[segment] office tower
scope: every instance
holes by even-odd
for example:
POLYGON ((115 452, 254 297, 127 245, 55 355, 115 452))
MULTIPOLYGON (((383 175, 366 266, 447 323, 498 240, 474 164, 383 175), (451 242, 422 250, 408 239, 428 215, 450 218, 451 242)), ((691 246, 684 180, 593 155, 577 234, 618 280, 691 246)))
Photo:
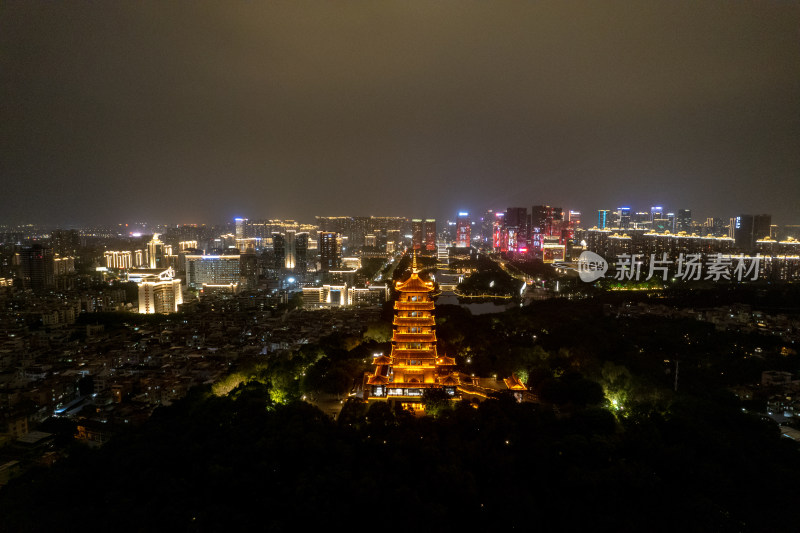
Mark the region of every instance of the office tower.
POLYGON ((507 243, 507 234, 505 230, 505 213, 501 212, 497 212, 495 215, 495 219, 493 225, 493 234, 492 247, 494 251, 506 252, 508 250, 507 243))
POLYGON ((491 245, 493 241, 494 223, 496 218, 494 210, 487 210, 485 214, 480 218, 479 233, 480 241, 482 245, 491 245))
POLYGON ((284 268, 291 270, 295 269, 296 261, 296 230, 287 230, 284 234, 284 268))
POLYGON ((598 210, 598 218, 597 225, 598 229, 604 229, 609 226, 610 220, 611 211, 606 209, 598 210))
POLYGON ((280 233, 272 233, 273 251, 273 256, 274 260, 272 268, 279 271, 285 267, 286 253, 286 249, 285 236, 280 233))
POLYGON ((19 253, 19 276, 22 281, 23 288, 39 291, 55 287, 54 257, 52 249, 45 247, 40 244, 34 244, 33 246, 23 249, 19 253))
POLYGON ((691 232, 692 223, 691 210, 685 209, 679 209, 675 217, 675 232, 681 232, 681 231, 689 233, 691 232))
MULTIPOLYGON (((240 255, 236 252, 228 255, 201 255, 191 254, 186 256, 186 278, 187 286, 192 289, 202 289, 204 285, 225 285, 238 284, 242 275, 242 263, 240 255)), ((245 262, 250 260, 245 258, 245 262)))
POLYGON ((435 219, 412 219, 412 248, 415 250, 436 252, 436 223, 435 219))
POLYGON ((676 217, 675 213, 667 213, 665 218, 668 220, 668 224, 670 232, 675 232, 676 222, 676 217))
POLYGON ((240 286, 246 289, 255 289, 258 284, 258 258, 256 254, 252 252, 246 252, 239 255, 240 263, 240 286))
POLYGON ((581 223, 581 213, 573 210, 568 210, 568 223, 571 227, 576 228, 580 227, 581 223))
POLYGON ((412 219, 411 225, 412 227, 412 249, 416 251, 421 250, 423 246, 424 232, 424 225, 422 219, 412 219))
POLYGON ((663 213, 663 207, 659 206, 653 206, 650 210, 650 216, 651 222, 653 222, 657 219, 662 219, 664 218, 663 213))
POLYGON ((517 252, 521 250, 527 251, 530 234, 530 221, 528 217, 527 208, 523 207, 508 207, 505 212, 503 218, 503 236, 504 246, 500 247, 506 249, 502 251, 517 252))
POLYGON ((735 240, 735 244, 737 248, 743 251, 748 251, 754 248, 756 241, 769 237, 770 233, 771 219, 771 215, 765 214, 760 215, 740 215, 731 219, 731 225, 730 236, 735 240))
POLYGON ((297 267, 299 262, 299 268, 303 273, 307 267, 307 258, 309 242, 308 233, 304 232, 298 234, 294 229, 290 229, 283 233, 273 233, 273 246, 275 262, 274 268, 278 270, 282 269, 293 270, 297 267))
POLYGON ((631 226, 631 207, 618 207, 615 213, 615 227, 625 229, 631 226))
POLYGON ((436 252, 437 249, 436 244, 436 219, 425 219, 424 223, 425 225, 425 251, 430 252, 436 252))
POLYGON ((297 274, 303 275, 308 269, 308 258, 309 236, 308 232, 302 232, 295 235, 295 263, 293 267, 297 274))
POLYGON ((763 239, 770 236, 771 228, 771 215, 767 214, 763 214, 759 215, 754 215, 753 220, 753 244, 758 240, 763 239))
POLYGON ((246 218, 235 218, 235 237, 238 239, 243 239, 248 237, 247 231, 247 227, 248 219, 246 218))
POLYGON ((456 232, 456 247, 461 248, 465 248, 470 247, 471 241, 471 221, 467 212, 459 212, 458 214, 456 232))
POLYGON ((567 236, 562 234, 565 227, 562 208, 544 205, 532 206, 530 225, 530 236, 531 246, 535 253, 539 253, 542 251, 545 237, 556 236, 560 241, 567 236))
POLYGON ((166 268, 164 244, 159 238, 159 234, 155 233, 151 241, 147 244, 149 268, 156 269, 166 268))
POLYGON ((328 272, 332 270, 336 270, 340 268, 340 259, 337 235, 335 232, 324 231, 318 233, 319 242, 320 270, 324 272, 328 272))
POLYGON ((138 285, 139 307, 139 313, 149 314, 160 313, 170 313, 177 312, 178 306, 183 303, 182 297, 181 280, 174 277, 174 270, 170 268, 157 275, 152 275, 142 278, 138 285))
POLYGON ((734 239, 736 247, 741 250, 750 250, 753 245, 753 215, 740 215, 731 219, 730 227, 731 225, 731 237, 734 239))
POLYGON ((386 253, 393 253, 399 250, 402 247, 401 232, 399 229, 388 229, 387 232, 386 253))

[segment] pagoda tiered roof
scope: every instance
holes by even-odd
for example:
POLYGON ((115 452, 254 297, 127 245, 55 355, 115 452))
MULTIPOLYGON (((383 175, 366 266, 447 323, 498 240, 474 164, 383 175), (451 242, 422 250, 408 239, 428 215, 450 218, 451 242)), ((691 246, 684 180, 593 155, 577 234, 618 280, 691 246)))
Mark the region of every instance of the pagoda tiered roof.
POLYGON ((374 375, 370 376, 367 382, 370 385, 384 385, 389 383, 388 377, 381 375, 374 375))
POLYGON ((436 342, 436 337, 434 332, 426 333, 408 333, 394 332, 392 339, 393 342, 436 342))
POLYGON ((392 352, 393 360, 396 362, 398 358, 423 358, 438 357, 435 347, 430 348, 432 349, 401 349, 393 348, 392 352))
POLYGON ((440 379, 439 383, 443 385, 450 386, 457 386, 461 383, 457 375, 458 374, 450 374, 440 379))
POLYGON ((398 281, 395 285, 395 289, 400 292, 431 292, 434 290, 434 286, 433 282, 427 282, 421 279, 416 271, 412 271, 411 276, 405 281, 398 281))
POLYGON ((435 319, 433 316, 425 317, 401 317, 395 316, 393 321, 393 325, 408 327, 419 326, 435 326, 435 319))
POLYGON ((433 301, 415 302, 406 302, 396 301, 394 308, 396 310, 421 311, 431 311, 435 309, 435 305, 433 301))

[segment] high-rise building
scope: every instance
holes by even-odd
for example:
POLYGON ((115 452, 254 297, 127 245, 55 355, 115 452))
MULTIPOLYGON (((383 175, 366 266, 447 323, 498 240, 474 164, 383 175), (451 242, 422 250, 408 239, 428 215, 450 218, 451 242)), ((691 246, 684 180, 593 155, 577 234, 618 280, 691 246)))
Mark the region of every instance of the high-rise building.
POLYGON ((565 229, 563 213, 562 208, 543 205, 532 206, 531 219, 531 231, 530 235, 531 245, 535 253, 542 253, 545 237, 551 236, 558 237, 558 241, 566 240, 567 235, 563 234, 565 229))
POLYGON ((731 219, 730 233, 735 242, 737 248, 744 251, 748 251, 754 248, 756 241, 769 237, 770 233, 771 219, 771 215, 765 214, 760 215, 740 215, 731 219))
POLYGON ((235 237, 238 239, 243 239, 248 237, 247 231, 247 227, 248 219, 246 218, 234 218, 235 226, 235 237))
POLYGON ((763 239, 769 237, 771 232, 771 215, 767 214, 762 214, 753 216, 753 243, 760 239, 763 239))
POLYGON ((436 252, 436 223, 435 219, 412 219, 412 249, 417 251, 436 252))
POLYGON ((296 273, 302 275, 306 273, 308 269, 308 260, 309 234, 306 232, 302 232, 295 235, 295 262, 294 269, 296 273))
POLYGON ((681 232, 681 231, 689 233, 692 227, 692 223, 691 210, 685 209, 679 209, 675 217, 675 232, 681 232))
POLYGON ((240 254, 240 286, 246 289, 256 289, 258 282, 258 258, 255 253, 248 251, 248 252, 240 254))
POLYGON ((412 229, 412 250, 417 251, 422 250, 423 246, 424 238, 424 224, 422 219, 412 219, 411 223, 412 229))
POLYGON ((631 207, 618 207, 615 213, 615 218, 614 222, 616 227, 626 229, 631 226, 631 207))
POLYGON ((284 267, 288 270, 294 270, 296 263, 296 230, 287 230, 284 234, 284 267))
POLYGON ((52 248, 45 247, 40 244, 35 244, 30 247, 22 249, 19 253, 19 276, 22 282, 23 288, 39 291, 55 287, 54 257, 52 248))
POLYGON ((466 248, 471 246, 471 223, 469 215, 467 212, 459 212, 457 220, 456 237, 456 247, 461 248, 466 248))
POLYGON ((597 225, 598 229, 604 229, 609 226, 610 220, 610 214, 611 214, 610 210, 604 209, 600 209, 602 210, 598 210, 598 220, 597 225))
POLYGON ((227 285, 240 283, 242 272, 240 254, 238 252, 228 255, 186 255, 186 282, 188 287, 192 289, 201 290, 204 285, 227 285))
POLYGON ((393 253, 397 251, 402 247, 402 243, 401 232, 399 229, 390 229, 386 231, 386 252, 389 254, 393 253))
POLYGON ((436 252, 437 248, 436 243, 437 238, 436 229, 436 219, 425 219, 424 223, 425 227, 425 237, 424 248, 426 252, 436 252))
POLYGON ((653 206, 650 210, 650 216, 651 222, 653 222, 657 219, 662 219, 664 218, 663 213, 663 207, 659 206, 653 206))
POLYGON ((505 228, 505 213, 501 212, 496 212, 494 219, 493 226, 492 247, 494 251, 506 252, 508 249, 508 238, 505 228))
POLYGON ((328 272, 332 270, 338 270, 340 267, 340 257, 337 239, 337 233, 333 232, 325 231, 318 233, 319 243, 320 266, 320 270, 324 272, 328 272))
POLYGON ((177 312, 179 305, 183 303, 182 296, 181 280, 174 277, 174 270, 170 268, 157 275, 146 276, 142 278, 138 285, 139 307, 139 313, 149 314, 160 313, 170 313, 177 312))
POLYGON ((167 268, 166 264, 164 243, 159 238, 159 234, 155 233, 153 236, 151 241, 147 244, 149 268, 154 269, 167 268))
POLYGON ((513 252, 527 252, 530 235, 530 221, 526 207, 508 207, 505 212, 503 219, 504 225, 504 234, 506 242, 506 251, 513 252))
POLYGON ((55 253, 64 256, 72 256, 76 255, 81 243, 80 233, 76 230, 62 230, 58 229, 53 231, 51 234, 51 246, 55 253))
POLYGON ((479 231, 480 243, 484 246, 491 246, 493 241, 494 227, 494 223, 496 219, 495 212, 492 210, 487 210, 480 220, 479 231))

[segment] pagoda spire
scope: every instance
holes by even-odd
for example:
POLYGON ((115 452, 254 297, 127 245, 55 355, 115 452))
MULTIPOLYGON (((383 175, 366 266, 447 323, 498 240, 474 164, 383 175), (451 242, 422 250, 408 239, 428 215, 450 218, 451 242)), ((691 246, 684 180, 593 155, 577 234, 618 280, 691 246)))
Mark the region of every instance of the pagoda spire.
POLYGON ((418 272, 417 263, 417 257, 416 250, 413 251, 412 268, 412 272, 418 272))

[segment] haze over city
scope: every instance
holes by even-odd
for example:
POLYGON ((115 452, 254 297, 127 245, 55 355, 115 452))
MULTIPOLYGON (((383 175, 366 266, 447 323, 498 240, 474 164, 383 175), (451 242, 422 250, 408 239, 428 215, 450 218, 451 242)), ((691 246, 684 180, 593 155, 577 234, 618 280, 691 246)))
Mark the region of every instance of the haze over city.
POLYGON ((6 2, 0 8, 0 168, 0 224, 37 223, 63 226, 148 220, 177 223, 230 221, 234 216, 310 219, 315 215, 385 215, 447 219, 460 210, 478 212, 515 205, 550 204, 589 213, 630 204, 643 210, 652 205, 691 209, 695 217, 729 217, 741 213, 771 213, 775 224, 797 224, 800 193, 800 5, 796 2, 679 2, 314 3, 222 4, 192 2, 103 4, 6 2))

